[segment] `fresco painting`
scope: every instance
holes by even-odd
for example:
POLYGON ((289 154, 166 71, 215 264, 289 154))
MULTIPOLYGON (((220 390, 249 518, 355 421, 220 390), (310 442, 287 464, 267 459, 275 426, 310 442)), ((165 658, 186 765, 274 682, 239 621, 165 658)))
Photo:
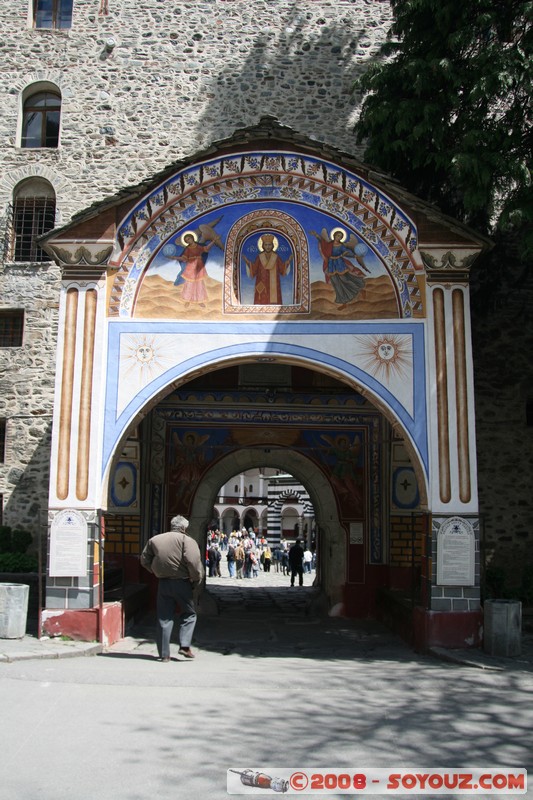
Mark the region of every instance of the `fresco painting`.
POLYGON ((398 290, 382 257, 351 228, 323 212, 297 204, 256 201, 227 206, 202 216, 172 233, 153 252, 137 282, 133 314, 135 318, 189 320, 209 318, 222 319, 231 314, 248 315, 253 318, 274 318, 336 320, 396 319, 402 316, 398 290))

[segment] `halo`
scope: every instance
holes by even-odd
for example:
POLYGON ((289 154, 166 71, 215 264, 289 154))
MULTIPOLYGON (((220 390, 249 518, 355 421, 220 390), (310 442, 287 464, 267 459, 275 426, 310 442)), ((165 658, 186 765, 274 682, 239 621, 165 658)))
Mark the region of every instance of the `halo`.
POLYGON ((198 240, 198 236, 195 232, 191 230, 186 230, 181 236, 180 240, 181 244, 186 248, 187 244, 184 240, 184 236, 191 235, 196 243, 198 240))
POLYGON ((343 229, 339 227, 332 229, 330 233, 330 238, 333 242, 334 234, 339 231, 343 234, 343 238, 341 240, 342 244, 346 241, 347 235, 346 231, 343 229))
MULTIPOLYGON (((273 237, 273 250, 274 252, 278 249, 279 243, 278 239, 274 234, 273 237)), ((263 251, 262 235, 261 235, 258 240, 258 248, 262 253, 263 251)))

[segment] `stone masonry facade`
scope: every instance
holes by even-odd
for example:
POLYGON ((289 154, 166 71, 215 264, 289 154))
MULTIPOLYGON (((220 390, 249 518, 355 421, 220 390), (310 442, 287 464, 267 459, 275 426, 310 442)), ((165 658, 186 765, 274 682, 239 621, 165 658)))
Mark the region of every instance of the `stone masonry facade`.
MULTIPOLYGON (((353 126, 358 102, 351 89, 385 39, 391 18, 388 2, 316 2, 280 2, 276 0, 205 0, 196 3, 171 0, 118 1, 76 0, 70 30, 35 30, 29 25, 31 2, 0 0, 4 36, 0 45, 1 82, 0 161, 0 241, 5 242, 13 191, 21 181, 35 176, 47 179, 56 193, 56 225, 65 224, 74 214, 128 186, 140 183, 175 161, 199 151, 270 114, 298 132, 354 154, 353 126), (58 86, 62 100, 59 148, 20 148, 22 96, 29 86, 41 84, 58 86), (112 37, 116 44, 111 50, 105 43, 112 37)), ((24 347, 0 350, 0 418, 6 419, 6 454, 0 472, 5 524, 31 529, 35 536, 47 522, 49 446, 54 387, 55 353, 60 276, 54 264, 13 264, 5 252, 0 272, 0 307, 25 309, 24 347)))
MULTIPOLYGON (((0 418, 6 419, 6 451, 0 474, 5 523, 39 532, 46 528, 48 471, 60 275, 54 264, 14 264, 3 247, 14 190, 23 180, 36 176, 47 179, 56 193, 56 225, 64 224, 76 213, 130 185, 140 184, 173 162, 189 157, 269 114, 305 136, 361 158, 363 151, 355 146, 353 130, 360 98, 354 91, 354 83, 378 55, 393 16, 386 0, 254 0, 204 0, 185 2, 174 0, 74 0, 72 27, 67 30, 36 30, 31 27, 31 1, 0 0, 3 35, 0 45, 1 82, 0 167, 0 309, 25 309, 24 346, 0 350, 0 418), (58 148, 20 148, 22 98, 29 86, 57 86, 62 99, 60 139, 58 148)), ((531 560, 533 437, 523 412, 533 379, 525 373, 520 353, 509 356, 514 341, 494 319, 483 337, 483 326, 479 327, 480 368, 476 372, 482 533, 487 541, 484 557, 505 559, 509 553, 517 581, 518 567, 531 560), (512 382, 506 389, 496 363, 512 364, 512 382)), ((516 332, 531 353, 531 337, 523 329, 516 332)))

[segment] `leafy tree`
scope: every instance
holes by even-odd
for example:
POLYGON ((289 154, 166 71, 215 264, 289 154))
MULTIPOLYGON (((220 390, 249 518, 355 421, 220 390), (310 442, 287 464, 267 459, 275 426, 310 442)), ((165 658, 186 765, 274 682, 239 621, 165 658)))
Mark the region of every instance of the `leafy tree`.
POLYGON ((531 93, 533 82, 533 2, 520 0, 391 0, 394 21, 380 59, 361 79, 356 88, 366 94, 356 129, 358 141, 367 141, 365 159, 393 175, 410 191, 438 205, 443 211, 496 238, 513 236, 520 243, 521 261, 533 252, 533 201, 531 177, 531 159, 533 139, 531 93))

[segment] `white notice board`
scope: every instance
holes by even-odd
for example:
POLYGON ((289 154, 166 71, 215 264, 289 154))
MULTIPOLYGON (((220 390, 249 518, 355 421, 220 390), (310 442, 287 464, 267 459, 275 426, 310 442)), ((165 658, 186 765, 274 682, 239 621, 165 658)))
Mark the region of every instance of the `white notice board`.
POLYGON ((83 577, 87 575, 87 548, 88 528, 86 520, 81 513, 75 510, 64 510, 56 516, 51 526, 50 545, 50 555, 49 576, 54 577, 83 577))

